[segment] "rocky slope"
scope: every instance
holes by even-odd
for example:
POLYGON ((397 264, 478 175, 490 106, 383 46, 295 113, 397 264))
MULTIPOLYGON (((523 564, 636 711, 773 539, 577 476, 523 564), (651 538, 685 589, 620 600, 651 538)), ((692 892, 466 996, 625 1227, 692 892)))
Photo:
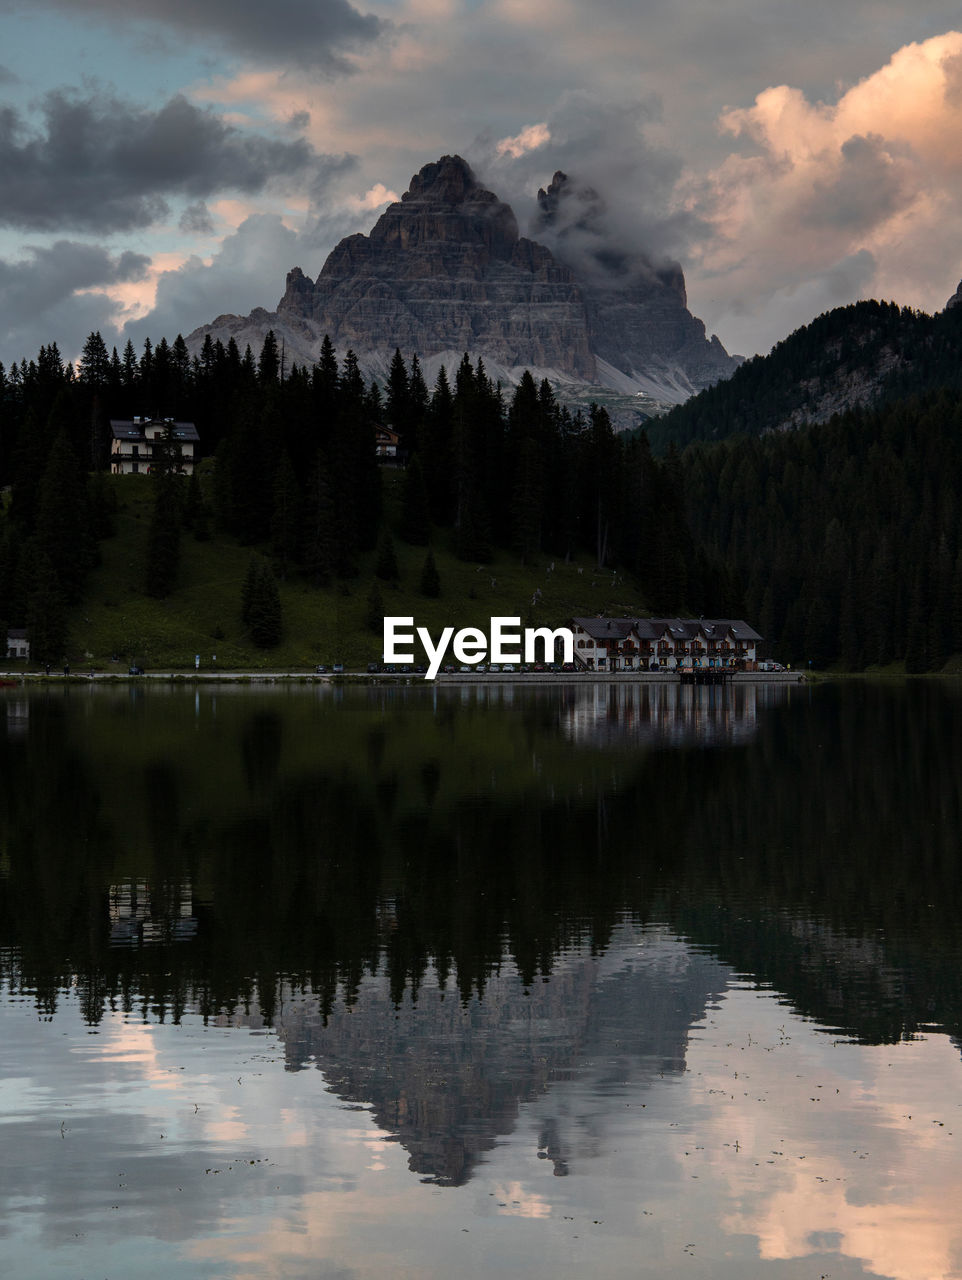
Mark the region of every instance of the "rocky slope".
POLYGON ((648 432, 656 448, 672 441, 680 446, 697 439, 716 440, 738 434, 756 435, 827 422, 835 415, 917 395, 927 395, 942 388, 962 388, 962 296, 957 295, 935 316, 885 302, 863 301, 825 313, 777 344, 767 356, 758 356, 741 365, 731 378, 710 388, 660 418, 648 432))
POLYGON ((732 374, 741 361, 728 355, 717 336, 708 341, 704 324, 688 311, 684 273, 677 262, 658 266, 644 255, 628 252, 612 240, 604 201, 592 188, 573 184, 565 173, 557 171, 547 189, 538 191, 539 215, 537 233, 547 239, 578 279, 585 305, 589 344, 595 356, 601 384, 616 388, 648 390, 676 402, 732 374))
POLYGON ((641 256, 598 254, 587 260, 567 251, 576 241, 560 231, 556 218, 569 196, 567 178, 559 173, 541 197, 540 228, 557 249, 520 235, 513 210, 478 182, 465 160, 447 155, 416 174, 403 198, 386 209, 370 232, 347 237, 333 249, 315 282, 297 266, 288 273, 286 292, 273 313, 259 308, 246 317, 225 315, 194 331, 186 341, 197 351, 207 334, 258 350, 269 328, 283 341, 288 360, 312 363, 326 333, 340 353, 353 348, 367 376, 383 376, 397 347, 407 356, 417 353, 429 380, 442 363, 453 369, 464 353, 483 358, 491 376, 515 383, 525 367, 563 387, 597 386, 663 403, 677 403, 732 372, 738 364, 687 310, 683 274, 677 265, 658 271, 641 256))

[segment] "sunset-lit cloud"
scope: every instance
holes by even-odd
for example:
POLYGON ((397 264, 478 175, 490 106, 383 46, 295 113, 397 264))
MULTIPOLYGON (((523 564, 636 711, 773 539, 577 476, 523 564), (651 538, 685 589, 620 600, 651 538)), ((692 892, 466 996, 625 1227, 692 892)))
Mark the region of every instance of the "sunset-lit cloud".
POLYGON ((362 210, 374 211, 380 208, 387 203, 399 201, 400 197, 396 192, 385 187, 383 183, 377 183, 361 197, 349 197, 348 201, 352 206, 362 210))
POLYGON ((730 109, 720 116, 721 132, 743 144, 704 179, 690 175, 689 199, 712 223, 715 234, 698 246, 698 267, 728 295, 730 307, 756 310, 780 292, 802 289, 821 279, 831 292, 832 275, 836 276, 836 303, 874 295, 925 308, 940 307, 953 288, 962 264, 962 155, 956 141, 962 130, 962 33, 953 32, 899 49, 886 65, 844 92, 836 103, 812 102, 799 89, 784 85, 764 89, 751 107, 730 109))
POLYGON ((550 132, 546 123, 539 123, 525 128, 516 136, 501 139, 496 145, 496 151, 498 155, 509 155, 515 158, 540 147, 550 140, 550 132))

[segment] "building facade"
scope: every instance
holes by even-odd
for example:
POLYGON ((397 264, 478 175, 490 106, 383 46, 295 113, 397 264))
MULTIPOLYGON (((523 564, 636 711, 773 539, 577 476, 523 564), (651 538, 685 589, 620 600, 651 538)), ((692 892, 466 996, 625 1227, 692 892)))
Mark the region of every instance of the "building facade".
POLYGON ((110 467, 112 474, 148 474, 156 455, 173 447, 175 455, 174 470, 189 476, 193 471, 199 439, 195 424, 186 422, 178 422, 168 418, 135 417, 129 420, 110 420, 111 436, 110 467))
POLYGON ((576 663, 590 670, 603 671, 648 669, 709 668, 755 670, 758 658, 757 646, 763 637, 741 619, 622 618, 580 617, 568 621, 573 633, 576 663))

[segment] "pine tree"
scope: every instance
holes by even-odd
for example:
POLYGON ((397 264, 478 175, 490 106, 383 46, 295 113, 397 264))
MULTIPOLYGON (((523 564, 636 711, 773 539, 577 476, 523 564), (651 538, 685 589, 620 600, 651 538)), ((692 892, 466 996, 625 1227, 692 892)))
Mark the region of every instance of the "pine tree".
POLYGON ((273 330, 269 330, 265 337, 258 361, 257 372, 258 381, 262 387, 271 386, 278 380, 280 368, 280 360, 277 342, 273 330))
POLYGON ((322 454, 318 452, 309 489, 303 541, 305 568, 316 586, 329 586, 335 575, 338 561, 338 528, 328 466, 322 454))
POLYGON ((242 619, 248 628, 252 642, 261 648, 275 647, 280 641, 282 636, 282 610, 278 586, 270 565, 264 558, 252 556, 242 591, 241 607, 242 619))
POLYGON ((429 548, 422 570, 420 581, 420 593, 427 598, 438 598, 441 593, 441 583, 432 550, 429 548))
POLYGON ((191 529, 196 541, 203 542, 210 540, 210 528, 209 513, 200 483, 198 472, 194 470, 191 474, 188 483, 184 509, 184 524, 191 529))
POLYGON ((386 413, 388 422, 402 438, 406 438, 410 430, 410 413, 411 409, 408 373, 400 349, 396 349, 389 371, 387 382, 387 394, 386 413))
POLYGON ((368 593, 365 614, 365 624, 368 630, 377 634, 383 634, 383 623, 385 611, 383 601, 379 587, 375 581, 368 593))
POLYGON ((148 533, 144 583, 147 595, 161 599, 170 595, 176 583, 180 559, 180 495, 178 478, 170 473, 159 473, 155 480, 154 508, 148 533))
POLYGON ((393 540, 389 531, 384 529, 379 540, 375 565, 375 573, 377 577, 385 581, 396 582, 400 579, 400 572, 393 540))
POLYGON ((280 457, 275 474, 273 488, 273 508, 271 520, 271 548, 278 564, 282 578, 286 578, 289 568, 298 561, 303 519, 303 505, 295 473, 286 449, 280 457))
POLYGON ((427 545, 430 537, 431 525, 427 493, 420 459, 416 454, 410 461, 406 469, 402 494, 402 506, 399 530, 400 537, 406 542, 413 545, 427 545))
POLYGON ((92 561, 86 502, 86 487, 66 430, 62 428, 54 441, 39 491, 35 534, 39 551, 46 556, 56 572, 64 598, 71 605, 81 598, 84 579, 92 561))
POLYGON ((67 606, 56 569, 49 556, 43 549, 33 545, 28 550, 25 560, 29 567, 30 591, 28 600, 26 622, 31 648, 31 658, 40 664, 60 662, 67 645, 67 606))
POLYGON ((91 332, 84 344, 78 368, 78 379, 83 386, 95 391, 104 389, 110 380, 111 366, 109 354, 100 332, 91 332))

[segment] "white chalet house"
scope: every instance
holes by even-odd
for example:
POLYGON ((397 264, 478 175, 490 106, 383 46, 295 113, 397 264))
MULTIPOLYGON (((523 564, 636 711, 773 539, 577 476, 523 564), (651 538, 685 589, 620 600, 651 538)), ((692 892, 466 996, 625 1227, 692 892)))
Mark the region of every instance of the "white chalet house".
POLYGON ((757 645, 763 638, 741 619, 620 618, 581 617, 570 619, 576 664, 591 670, 608 671, 633 669, 722 668, 754 670, 757 659, 757 645))
POLYGON ((30 654, 30 646, 28 632, 21 628, 8 628, 6 635, 6 657, 28 659, 30 654))
POLYGON ((164 438, 168 431, 172 432, 173 439, 180 449, 179 473, 192 475, 195 458, 195 447, 200 440, 194 423, 176 421, 168 418, 135 417, 128 420, 110 420, 111 434, 110 468, 112 474, 150 473, 156 442, 164 438))

